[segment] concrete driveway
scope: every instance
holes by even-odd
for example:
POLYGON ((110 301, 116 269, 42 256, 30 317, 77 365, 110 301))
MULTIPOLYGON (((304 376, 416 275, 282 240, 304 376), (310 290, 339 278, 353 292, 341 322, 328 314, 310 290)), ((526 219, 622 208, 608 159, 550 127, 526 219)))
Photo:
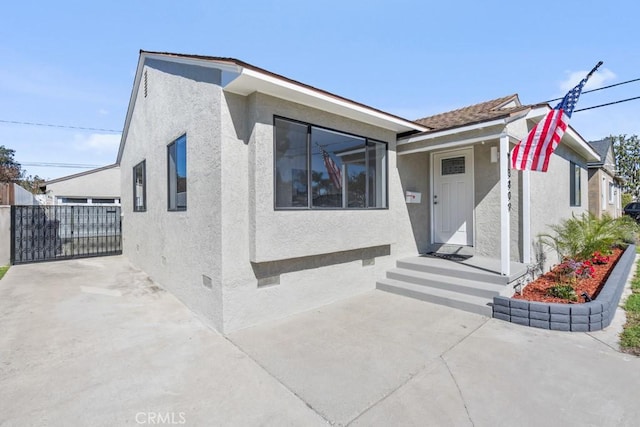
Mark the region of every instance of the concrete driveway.
POLYGON ((382 292, 374 291, 322 308, 233 333, 226 338, 205 327, 181 303, 119 257, 14 266, 0 283, 0 425, 126 425, 149 424, 216 425, 380 425, 454 426, 573 425, 615 426, 639 424, 640 412, 636 394, 640 380, 640 359, 617 352, 610 332, 588 335, 531 329, 382 292))
POLYGON ((0 426, 49 426, 102 426, 171 424, 200 426, 229 425, 326 425, 324 420, 228 340, 206 327, 184 306, 170 294, 157 287, 144 273, 131 267, 123 256, 14 266, 0 282, 0 426))

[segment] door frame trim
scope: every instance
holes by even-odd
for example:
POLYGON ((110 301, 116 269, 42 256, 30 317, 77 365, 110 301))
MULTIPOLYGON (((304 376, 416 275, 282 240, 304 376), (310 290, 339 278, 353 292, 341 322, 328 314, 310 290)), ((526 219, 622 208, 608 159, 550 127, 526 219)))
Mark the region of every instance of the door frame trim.
POLYGON ((472 210, 471 214, 472 226, 471 245, 460 245, 463 246, 475 247, 476 239, 475 190, 475 164, 474 157, 475 151, 473 145, 462 148, 457 148, 448 150, 436 151, 432 151, 430 154, 430 181, 429 185, 430 191, 429 205, 430 225, 430 244, 432 245, 436 244, 435 239, 435 219, 433 199, 434 192, 435 170, 434 155, 471 151, 470 152, 470 162, 471 184, 471 198, 472 210))

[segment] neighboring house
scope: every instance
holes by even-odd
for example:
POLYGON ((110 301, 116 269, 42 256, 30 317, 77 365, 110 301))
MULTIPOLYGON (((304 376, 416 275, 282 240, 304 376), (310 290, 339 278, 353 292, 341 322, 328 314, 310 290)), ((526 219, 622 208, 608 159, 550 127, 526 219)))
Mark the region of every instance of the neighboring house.
POLYGON ((598 160, 588 163, 589 180, 588 184, 589 188, 589 211, 599 218, 604 214, 608 214, 613 217, 616 218, 622 215, 621 197, 621 183, 620 179, 616 174, 616 163, 613 148, 613 143, 611 139, 606 138, 602 140, 589 143, 598 155, 598 160))
POLYGON ((120 167, 116 164, 114 164, 63 177, 45 182, 41 187, 46 196, 46 204, 65 205, 120 205, 121 182, 120 179, 120 167))
POLYGON ((570 127, 550 164, 548 174, 510 171, 507 165, 507 151, 551 108, 547 105, 522 106, 516 95, 412 122, 233 59, 141 51, 117 161, 122 170, 123 254, 217 329, 225 332, 310 309, 371 289, 399 259, 434 250, 463 250, 499 261, 501 275, 510 276, 511 261, 534 263, 536 234, 562 218, 587 210, 587 162, 598 160, 595 151, 570 127))

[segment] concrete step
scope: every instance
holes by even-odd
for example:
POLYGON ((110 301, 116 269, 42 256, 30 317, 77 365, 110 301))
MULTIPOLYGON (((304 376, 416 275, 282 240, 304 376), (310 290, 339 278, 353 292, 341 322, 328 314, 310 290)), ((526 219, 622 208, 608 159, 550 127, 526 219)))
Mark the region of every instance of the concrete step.
POLYGON ((377 289, 392 293, 426 301, 486 316, 491 317, 493 308, 489 305, 493 299, 478 296, 465 294, 417 284, 387 278, 378 281, 376 285, 377 289))
POLYGON ((488 298, 490 299, 499 295, 504 289, 506 285, 502 285, 478 280, 473 280, 456 277, 451 277, 451 275, 445 275, 423 272, 423 271, 400 268, 395 268, 387 271, 387 278, 423 286, 428 287, 436 288, 448 291, 488 298))
POLYGON ((429 257, 412 257, 398 260, 396 264, 398 268, 423 272, 437 275, 453 277, 468 280, 473 280, 500 285, 507 285, 508 278, 486 270, 461 263, 429 257))

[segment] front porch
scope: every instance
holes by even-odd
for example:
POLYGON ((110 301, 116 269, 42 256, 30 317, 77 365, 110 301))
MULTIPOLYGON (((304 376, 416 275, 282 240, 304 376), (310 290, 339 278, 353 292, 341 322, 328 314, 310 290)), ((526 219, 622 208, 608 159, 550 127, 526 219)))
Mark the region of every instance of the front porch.
POLYGON ((376 285, 377 289, 491 317, 493 296, 511 296, 521 280, 527 276, 528 268, 526 263, 510 262, 510 275, 501 274, 502 265, 501 260, 479 256, 473 256, 463 259, 450 259, 429 255, 421 255, 398 260, 395 268, 387 271, 386 278, 379 280, 376 285))

